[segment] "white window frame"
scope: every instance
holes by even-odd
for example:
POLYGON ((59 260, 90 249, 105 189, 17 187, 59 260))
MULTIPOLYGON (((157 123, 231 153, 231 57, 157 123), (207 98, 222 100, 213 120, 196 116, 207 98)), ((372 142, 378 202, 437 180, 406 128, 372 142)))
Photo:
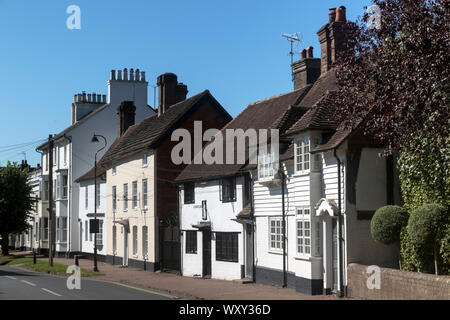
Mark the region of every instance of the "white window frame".
POLYGON ((282 217, 269 217, 268 222, 268 241, 269 241, 268 245, 269 251, 280 252, 283 250, 283 230, 282 223, 283 225, 282 217))
POLYGON ((147 226, 143 226, 142 229, 142 251, 143 259, 148 259, 148 228, 147 226))
POLYGON ((142 167, 144 168, 148 166, 148 154, 146 153, 144 153, 142 157, 142 167))
POLYGON ((296 209, 296 255, 303 257, 310 257, 312 252, 312 232, 311 209, 308 207, 300 207, 296 209))
POLYGON ((117 228, 114 224, 112 229, 113 239, 113 254, 117 254, 117 228))
POLYGON ((136 225, 132 227, 133 234, 132 232, 133 240, 133 244, 132 249, 133 255, 135 258, 138 254, 138 229, 136 225))
POLYGON ((60 231, 61 233, 60 238, 60 242, 65 243, 67 242, 67 217, 61 217, 60 220, 60 231))
POLYGON ((112 175, 115 176, 117 172, 116 166, 113 166, 111 170, 112 170, 112 175))
POLYGON ((142 205, 143 209, 147 209, 148 205, 148 179, 143 179, 142 182, 142 205))
POLYGON ((64 154, 63 158, 64 164, 65 167, 67 164, 67 144, 64 144, 64 152, 63 150, 64 154))
POLYGON ((124 183, 126 184, 123 184, 123 211, 128 211, 128 183, 124 183))
POLYGON ((98 221, 99 225, 99 232, 94 235, 96 235, 96 239, 95 244, 98 246, 103 246, 103 219, 99 219, 98 221))
POLYGON ((138 186, 137 181, 133 181, 132 184, 132 207, 135 211, 138 207, 138 197, 137 192, 138 186))
POLYGON ((261 180, 269 180, 273 179, 274 175, 276 174, 277 166, 275 162, 274 161, 275 157, 274 156, 274 151, 269 145, 265 151, 264 152, 261 148, 259 151, 258 158, 258 179, 261 180))
POLYGON ((62 198, 65 199, 67 198, 68 194, 68 176, 67 174, 63 174, 62 177, 62 198))
POLYGON ((311 163, 310 145, 311 147, 310 138, 308 137, 304 137, 295 141, 295 150, 294 154, 295 154, 294 158, 295 171, 297 173, 310 173, 311 163))
POLYGON ((113 212, 116 212, 117 208, 117 190, 116 186, 112 186, 112 206, 113 212))

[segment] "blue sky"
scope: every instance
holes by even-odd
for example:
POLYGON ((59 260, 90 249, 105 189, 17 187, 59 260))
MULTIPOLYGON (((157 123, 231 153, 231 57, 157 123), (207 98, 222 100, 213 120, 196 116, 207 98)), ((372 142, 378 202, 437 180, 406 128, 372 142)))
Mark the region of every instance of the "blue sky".
POLYGON ((234 117, 251 102, 290 91, 292 87, 290 73, 289 42, 281 37, 282 33, 301 33, 302 42, 298 50, 313 45, 317 58, 320 54, 316 31, 328 21, 328 7, 343 5, 347 6, 347 17, 352 20, 363 14, 363 8, 370 0, 287 0, 283 1, 249 0, 197 0, 149 1, 139 0, 117 1, 57 0, 49 1, 0 0, 0 36, 2 47, 0 51, 0 166, 8 160, 19 161, 25 156, 20 152, 25 152, 29 163, 35 165, 41 158, 34 150, 39 139, 45 139, 49 133, 58 133, 70 124, 70 105, 74 94, 83 91, 105 93, 110 69, 135 68, 145 71, 149 86, 149 104, 153 106, 153 87, 157 76, 165 72, 176 72, 180 81, 188 85, 189 97, 207 88, 234 117), (67 7, 74 4, 81 8, 81 30, 70 30, 66 28, 67 7), (6 147, 20 144, 20 147, 6 147))

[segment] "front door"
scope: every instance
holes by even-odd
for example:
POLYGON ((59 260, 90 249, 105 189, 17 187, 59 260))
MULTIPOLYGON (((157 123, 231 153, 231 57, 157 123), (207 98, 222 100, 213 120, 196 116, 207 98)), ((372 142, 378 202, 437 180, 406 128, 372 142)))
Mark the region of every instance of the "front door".
POLYGON ((254 260, 253 253, 253 225, 251 224, 246 224, 246 257, 245 276, 246 278, 251 279, 253 278, 253 258, 254 260))
POLYGON ((123 262, 123 266, 128 266, 128 233, 125 227, 123 228, 124 230, 124 247, 123 262))
POLYGON ((333 218, 335 219, 331 219, 332 223, 332 279, 332 291, 337 293, 338 289, 338 240, 337 223, 337 219, 333 218))
POLYGON ((202 244, 203 250, 203 277, 206 278, 210 278, 211 276, 211 231, 210 229, 206 229, 202 231, 203 238, 202 244))

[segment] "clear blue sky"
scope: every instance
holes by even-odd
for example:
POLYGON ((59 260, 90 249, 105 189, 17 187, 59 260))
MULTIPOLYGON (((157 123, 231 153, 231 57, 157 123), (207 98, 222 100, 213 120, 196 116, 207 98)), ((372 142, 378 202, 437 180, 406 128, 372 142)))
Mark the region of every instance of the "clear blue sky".
POLYGON ((57 0, 49 1, 0 0, 0 37, 1 41, 0 60, 0 165, 4 165, 7 160, 20 161, 25 150, 28 162, 34 166, 41 158, 34 150, 37 143, 14 148, 5 147, 45 139, 49 133, 58 133, 70 124, 70 106, 74 94, 83 91, 105 93, 110 69, 137 68, 146 72, 149 83, 149 104, 153 106, 153 86, 158 75, 165 72, 176 72, 180 81, 188 85, 189 96, 208 88, 233 117, 252 102, 291 90, 289 43, 281 37, 282 33, 301 33, 303 42, 298 49, 313 45, 316 57, 320 55, 316 31, 328 21, 328 7, 343 5, 347 6, 347 17, 352 20, 363 14, 363 8, 370 0, 287 0, 283 1, 251 0, 204 0, 142 1, 138 0, 118 1, 57 0), (81 30, 66 29, 67 7, 74 4, 81 8, 81 30))

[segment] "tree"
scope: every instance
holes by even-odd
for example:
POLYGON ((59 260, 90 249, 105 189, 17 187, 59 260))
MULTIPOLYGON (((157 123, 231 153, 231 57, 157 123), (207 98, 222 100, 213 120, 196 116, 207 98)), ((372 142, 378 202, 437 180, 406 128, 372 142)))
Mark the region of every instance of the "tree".
POLYGON ((8 254, 9 238, 10 234, 23 232, 27 230, 29 226, 27 221, 30 217, 35 203, 35 199, 32 195, 32 188, 28 180, 28 170, 22 170, 16 163, 12 164, 8 162, 7 166, 0 168, 0 232, 2 252, 3 256, 8 254))
POLYGON ((349 126, 355 125, 360 119, 364 118, 364 132, 375 138, 385 146, 388 153, 399 149, 418 135, 420 139, 425 139, 420 145, 432 144, 436 151, 448 146, 449 129, 448 122, 450 111, 450 2, 446 0, 371 0, 379 9, 381 24, 375 27, 368 24, 372 16, 367 13, 355 23, 350 22, 344 25, 347 40, 347 49, 340 54, 336 68, 340 94, 333 106, 339 110, 337 116, 349 126))
MULTIPOLYGON (((377 9, 374 15, 368 12, 354 23, 350 22, 343 26, 347 41, 346 50, 342 50, 336 65, 337 80, 340 90, 330 107, 336 108, 336 117, 349 128, 357 126, 368 136, 374 139, 384 147, 386 156, 393 153, 399 154, 398 165, 402 195, 405 208, 411 211, 426 203, 437 203, 450 208, 450 128, 449 124, 450 110, 450 2, 446 0, 371 0, 377 9), (380 22, 377 26, 369 24, 373 17, 380 22)), ((414 257, 402 257, 404 261, 414 261, 418 257, 425 257, 426 253, 404 246, 402 236, 402 252, 413 253, 414 257)), ((416 265, 424 265, 425 260, 416 265)), ((410 267, 416 263, 407 263, 410 267)))
MULTIPOLYGON (((387 245, 400 242, 400 235, 402 230, 408 223, 409 214, 406 210, 399 206, 392 206, 390 205, 382 207, 377 210, 372 218, 371 222, 370 227, 371 234, 373 239, 378 242, 387 245)), ((402 264, 400 258, 399 264, 400 269, 402 269, 402 264)))
POLYGON ((408 228, 411 242, 416 246, 421 248, 426 251, 431 250, 434 254, 434 262, 435 274, 439 275, 439 250, 442 246, 441 241, 448 237, 448 229, 450 222, 450 217, 445 207, 437 204, 426 204, 414 210, 409 219, 408 228))

